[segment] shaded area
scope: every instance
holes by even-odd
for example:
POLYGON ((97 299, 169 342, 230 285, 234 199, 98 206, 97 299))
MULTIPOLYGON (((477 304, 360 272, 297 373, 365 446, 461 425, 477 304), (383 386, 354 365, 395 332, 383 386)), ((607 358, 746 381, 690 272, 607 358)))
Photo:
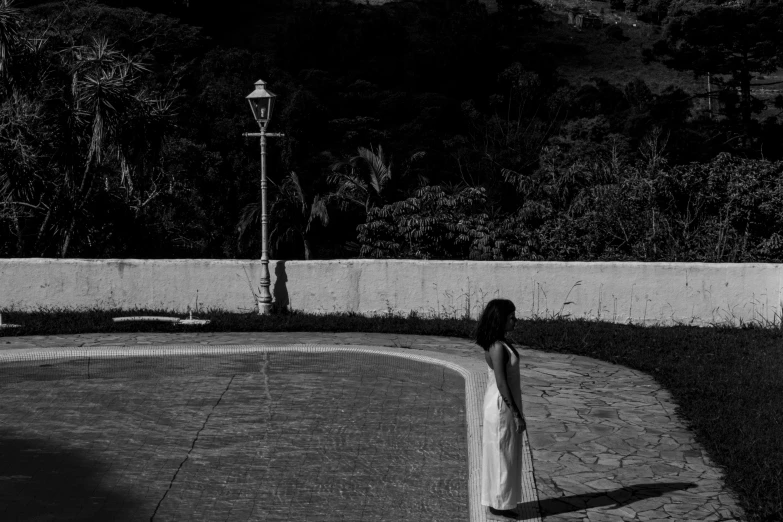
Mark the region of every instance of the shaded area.
POLYGON ((121 520, 123 513, 136 513, 142 500, 129 491, 110 488, 104 482, 105 475, 114 464, 93 458, 86 451, 65 449, 57 443, 38 439, 24 439, 5 430, 0 437, 0 520, 47 520, 55 513, 60 520, 121 520))
POLYGON ((641 500, 662 496, 670 492, 696 487, 695 483, 675 482, 673 483, 651 483, 639 484, 609 491, 552 498, 539 500, 540 513, 542 517, 585 510, 592 508, 605 507, 611 507, 616 508, 628 505, 641 500))

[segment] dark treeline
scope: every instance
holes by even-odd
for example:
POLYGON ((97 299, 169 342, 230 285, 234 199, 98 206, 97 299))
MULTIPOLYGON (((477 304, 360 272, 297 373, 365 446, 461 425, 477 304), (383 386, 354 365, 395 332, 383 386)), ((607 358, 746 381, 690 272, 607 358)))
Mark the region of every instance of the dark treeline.
MULTIPOLYGON (((779 68, 783 49, 783 9, 776 2, 640 1, 630 6, 661 29, 639 59, 662 62, 673 70, 712 75, 713 113, 703 111, 706 92, 688 92, 673 86, 654 91, 641 77, 614 84, 600 77, 579 85, 560 75, 558 64, 585 51, 577 45, 552 37, 553 17, 532 0, 500 0, 497 14, 476 1, 402 1, 373 6, 347 1, 226 1, 219 7, 195 1, 97 3, 85 0, 49 3, 0 1, 0 257, 257 258, 260 254, 259 143, 241 136, 257 129, 244 98, 261 78, 278 97, 269 130, 286 134, 268 143, 272 256, 283 259, 361 257, 444 259, 498 259, 780 262, 783 258, 783 152, 782 97, 756 98, 754 89, 779 68)), ((596 36, 623 46, 622 28, 610 27, 596 36)))

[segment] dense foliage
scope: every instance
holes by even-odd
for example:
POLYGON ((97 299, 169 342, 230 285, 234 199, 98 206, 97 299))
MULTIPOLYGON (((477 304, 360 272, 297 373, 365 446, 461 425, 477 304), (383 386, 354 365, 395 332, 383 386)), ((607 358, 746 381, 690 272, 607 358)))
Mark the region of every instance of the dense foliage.
MULTIPOLYGON (((616 84, 601 78, 575 82, 557 72, 559 64, 586 51, 550 36, 561 24, 533 0, 504 0, 494 14, 478 1, 397 1, 378 6, 344 0, 236 3, 219 11, 195 2, 136 2, 153 13, 117 0, 105 5, 86 0, 16 6, 12 0, 0 0, 0 256, 219 258, 260 256, 259 145, 241 134, 256 129, 244 98, 259 77, 279 96, 270 129, 286 136, 267 140, 271 219, 271 255, 278 258, 397 257, 433 259, 599 259, 693 261, 781 261, 779 204, 783 129, 774 98, 757 98, 748 81, 777 67, 781 54, 777 3, 642 0, 626 7, 664 28, 644 56, 681 70, 713 73, 715 110, 706 114, 698 100, 707 94, 673 86, 654 88, 639 77, 616 84), (733 20, 754 19, 754 31, 731 26, 733 20), (748 50, 745 63, 731 57, 748 50)), ((626 45, 606 31, 600 33, 611 45, 626 45)))
POLYGON ((509 175, 522 206, 516 211, 493 219, 487 215, 487 199, 482 189, 465 188, 450 196, 439 187, 423 187, 411 198, 373 209, 359 231, 362 255, 383 258, 458 259, 619 260, 717 262, 747 262, 763 260, 783 261, 783 162, 739 159, 724 153, 708 164, 694 163, 665 169, 596 162, 563 163, 561 150, 548 150, 540 171, 531 176, 509 175))

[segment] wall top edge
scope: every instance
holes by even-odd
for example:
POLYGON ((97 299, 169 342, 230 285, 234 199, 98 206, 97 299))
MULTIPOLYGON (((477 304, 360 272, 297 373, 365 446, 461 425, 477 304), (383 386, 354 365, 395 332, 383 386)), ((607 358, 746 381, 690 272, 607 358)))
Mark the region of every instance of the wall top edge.
MULTIPOLYGON (((335 264, 355 265, 392 264, 429 265, 460 265, 464 266, 473 265, 519 267, 523 266, 534 267, 551 267, 555 266, 572 267, 586 266, 667 268, 672 269, 707 268, 713 269, 718 268, 734 269, 741 268, 758 268, 777 269, 782 268, 783 264, 769 263, 714 263, 692 262, 651 262, 603 261, 500 261, 391 259, 334 259, 330 260, 269 260, 269 264, 273 266, 282 263, 287 266, 311 265, 315 266, 335 264)), ((53 258, 0 258, 0 265, 38 264, 67 265, 108 265, 112 264, 129 266, 138 265, 230 265, 243 266, 260 264, 260 260, 254 259, 128 259, 53 258)))

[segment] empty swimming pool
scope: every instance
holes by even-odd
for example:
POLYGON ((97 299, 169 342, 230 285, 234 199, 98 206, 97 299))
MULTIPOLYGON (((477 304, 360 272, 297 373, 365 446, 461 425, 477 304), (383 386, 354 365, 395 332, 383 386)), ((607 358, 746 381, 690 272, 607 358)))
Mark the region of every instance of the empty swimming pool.
POLYGON ((0 414, 0 458, 4 464, 0 478, 0 518, 87 520, 468 520, 468 463, 465 408, 465 381, 460 374, 445 367, 379 353, 224 348, 219 349, 138 351, 134 354, 108 350, 4 361, 0 365, 0 381, 4 404, 0 414))

